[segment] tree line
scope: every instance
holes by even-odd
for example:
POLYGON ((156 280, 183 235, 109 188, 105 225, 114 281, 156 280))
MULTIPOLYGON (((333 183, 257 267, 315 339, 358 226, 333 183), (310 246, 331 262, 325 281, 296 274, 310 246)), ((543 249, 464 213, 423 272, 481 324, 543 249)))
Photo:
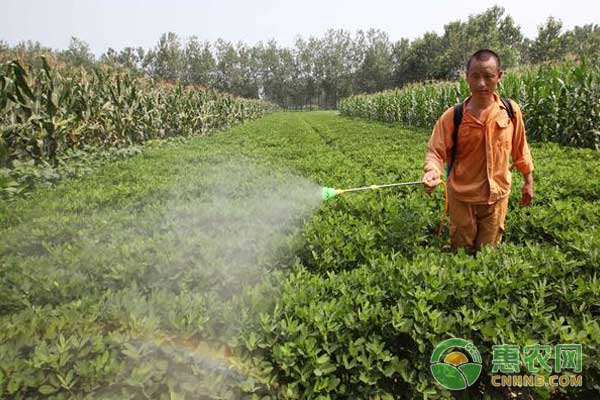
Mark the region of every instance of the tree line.
POLYGON ((494 6, 479 14, 469 16, 466 21, 454 21, 445 25, 443 34, 429 32, 411 41, 405 38, 393 42, 385 32, 375 29, 353 32, 329 29, 322 37, 297 38, 291 47, 280 46, 275 40, 257 43, 252 46, 242 42, 234 43, 220 39, 212 43, 194 36, 184 41, 173 32, 164 33, 152 49, 127 47, 118 51, 110 48, 97 59, 83 40, 73 37, 67 50, 53 51, 37 42, 21 42, 12 48, 0 40, 0 53, 28 55, 52 52, 65 62, 85 66, 104 64, 126 69, 158 79, 208 87, 243 97, 268 99, 285 108, 315 106, 326 108, 335 107, 340 99, 354 94, 375 92, 425 80, 454 79, 463 73, 468 56, 480 48, 491 48, 498 52, 505 68, 556 61, 584 56, 596 60, 600 59, 600 26, 596 24, 577 26, 570 30, 564 30, 561 20, 550 17, 539 28, 535 39, 526 38, 510 15, 502 7, 494 6))

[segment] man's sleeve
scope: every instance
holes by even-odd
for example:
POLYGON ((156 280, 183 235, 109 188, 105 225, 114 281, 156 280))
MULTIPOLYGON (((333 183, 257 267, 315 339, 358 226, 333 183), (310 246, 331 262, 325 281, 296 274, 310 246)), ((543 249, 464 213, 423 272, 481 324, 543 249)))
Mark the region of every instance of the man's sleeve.
POLYGON ((527 142, 522 113, 518 105, 514 101, 512 103, 515 114, 515 128, 512 141, 512 159, 514 166, 523 176, 533 171, 533 163, 529 147, 527 142))
POLYGON ((453 125, 453 118, 454 110, 452 106, 438 119, 435 125, 431 136, 428 142, 424 166, 424 172, 428 172, 436 169, 442 176, 444 169, 444 165, 449 155, 451 148, 453 125))

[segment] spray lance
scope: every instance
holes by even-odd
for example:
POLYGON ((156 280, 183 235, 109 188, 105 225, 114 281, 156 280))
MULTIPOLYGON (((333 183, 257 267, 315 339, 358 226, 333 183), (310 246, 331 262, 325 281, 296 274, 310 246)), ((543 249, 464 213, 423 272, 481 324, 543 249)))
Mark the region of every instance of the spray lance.
MULTIPOLYGON (((389 184, 375 185, 346 189, 337 189, 329 187, 322 187, 322 199, 326 201, 331 200, 335 198, 339 195, 344 195, 342 194, 348 193, 387 188, 405 186, 421 185, 425 183, 422 181, 414 181, 410 182, 395 183, 389 184)), ((445 203, 443 213, 441 218, 440 225, 438 232, 438 236, 440 236, 448 208, 448 197, 447 188, 445 182, 441 180, 441 183, 444 189, 445 203)))

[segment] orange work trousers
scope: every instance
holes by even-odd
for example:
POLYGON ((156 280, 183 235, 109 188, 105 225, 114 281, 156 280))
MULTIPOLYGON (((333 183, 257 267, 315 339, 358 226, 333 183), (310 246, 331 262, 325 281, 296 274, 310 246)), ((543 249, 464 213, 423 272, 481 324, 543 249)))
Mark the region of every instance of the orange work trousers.
POLYGON ((449 226, 451 245, 453 249, 464 248, 470 251, 477 250, 486 245, 495 246, 501 242, 504 229, 504 223, 507 211, 509 197, 507 196, 492 204, 477 204, 460 201, 450 196, 449 201, 449 210, 448 210, 450 222, 449 226))

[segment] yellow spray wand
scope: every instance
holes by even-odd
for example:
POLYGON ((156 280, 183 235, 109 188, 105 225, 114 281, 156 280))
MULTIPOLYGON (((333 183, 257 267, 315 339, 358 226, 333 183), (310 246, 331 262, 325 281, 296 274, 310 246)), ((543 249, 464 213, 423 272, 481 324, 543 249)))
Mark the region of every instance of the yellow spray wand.
POLYGON ((412 182, 409 182, 379 185, 374 185, 362 187, 347 189, 336 189, 328 187, 323 187, 322 192, 323 196, 323 200, 329 200, 335 198, 336 196, 344 193, 362 191, 376 189, 393 187, 423 184, 423 181, 416 181, 412 182))
MULTIPOLYGON (((422 181, 414 181, 410 182, 406 182, 389 184, 367 186, 355 188, 347 189, 337 189, 329 187, 322 187, 322 196, 323 200, 331 200, 337 196, 345 193, 362 191, 402 186, 420 185, 425 183, 422 181)), ((444 188, 445 204, 438 232, 438 236, 440 236, 448 208, 448 197, 447 188, 445 182, 441 181, 441 183, 444 188)))

